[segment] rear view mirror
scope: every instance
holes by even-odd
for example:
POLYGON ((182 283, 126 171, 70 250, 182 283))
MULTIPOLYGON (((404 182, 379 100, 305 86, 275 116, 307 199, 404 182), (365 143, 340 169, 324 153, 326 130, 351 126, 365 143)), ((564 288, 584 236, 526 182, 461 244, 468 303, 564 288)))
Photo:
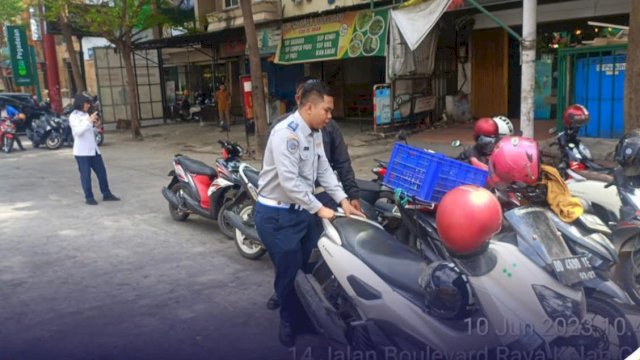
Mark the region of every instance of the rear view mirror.
POLYGON ((461 141, 456 139, 451 142, 451 146, 453 147, 457 147, 461 146, 461 141))
POLYGON ((553 127, 548 130, 548 134, 553 134, 557 133, 557 128, 555 127, 553 127))
POLYGON ((402 130, 398 133, 397 137, 398 139, 406 142, 406 141, 408 137, 408 132, 407 134, 406 130, 402 130))

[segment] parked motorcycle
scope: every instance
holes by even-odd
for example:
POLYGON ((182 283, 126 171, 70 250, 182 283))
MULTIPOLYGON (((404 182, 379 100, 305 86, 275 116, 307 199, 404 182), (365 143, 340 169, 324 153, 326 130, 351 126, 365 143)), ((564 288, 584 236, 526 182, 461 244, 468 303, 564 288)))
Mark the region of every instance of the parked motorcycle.
MULTIPOLYGON (((244 258, 255 260, 260 258, 267 252, 259 237, 253 220, 254 206, 258 197, 258 189, 259 171, 248 164, 241 162, 238 172, 238 177, 243 190, 229 207, 234 207, 234 211, 227 211, 225 215, 230 224, 235 228, 234 237, 237 249, 244 258)), ((388 197, 381 197, 381 184, 371 181, 357 180, 360 189, 361 205, 364 214, 370 219, 378 221, 387 228, 395 230, 400 224, 399 213, 393 204, 388 202, 388 197), (371 200, 375 201, 375 205, 371 205, 371 200)), ((389 192, 389 198, 393 195, 389 192)))
POLYGON ((202 162, 177 153, 173 160, 174 170, 170 171, 171 180, 168 186, 162 189, 162 193, 169 203, 169 210, 173 219, 177 221, 184 221, 193 213, 218 222, 221 231, 229 237, 233 238, 233 228, 224 218, 224 212, 228 207, 231 201, 235 196, 235 192, 239 190, 240 186, 230 180, 237 171, 240 159, 243 153, 242 147, 235 143, 219 140, 223 157, 216 160, 216 169, 202 162))
POLYGON ((48 149, 52 150, 60 148, 63 143, 63 132, 68 125, 64 126, 62 119, 53 116, 42 112, 32 112, 31 123, 26 132, 27 137, 31 140, 33 147, 37 148, 41 145, 45 145, 48 149))
POLYGON ((14 142, 16 138, 16 126, 9 117, 7 117, 0 122, 0 146, 2 150, 6 153, 10 153, 12 151, 14 142))
MULTIPOLYGON (((597 326, 583 321, 583 310, 587 306, 587 313, 603 316, 610 321, 620 318, 621 314, 602 305, 599 299, 585 299, 581 289, 562 283, 551 267, 542 269, 511 244, 491 241, 484 251, 469 257, 456 257, 446 252, 432 262, 396 240, 376 223, 361 219, 340 217, 332 223, 323 219, 325 231, 318 244, 321 257, 312 274, 298 273, 295 286, 302 303, 318 331, 330 339, 358 350, 379 351, 394 349, 420 352, 426 349, 447 353, 458 351, 463 354, 501 347, 506 351, 532 354, 539 351, 544 357, 548 350, 561 348, 567 351, 596 350, 601 343, 594 330, 602 330, 607 322, 599 321, 597 326), (445 278, 460 271, 471 295, 471 311, 458 318, 446 318, 447 311, 438 312, 439 304, 427 301, 430 289, 420 286, 424 279, 445 278), (558 321, 577 324, 572 329, 577 335, 543 326, 558 321), (508 334, 503 331, 505 324, 510 324, 515 331, 508 334)), ((565 259, 572 258, 567 249, 556 245, 548 255, 551 263, 564 264, 565 259)), ((454 307, 460 304, 448 301, 441 305, 454 307)), ((623 344, 635 345, 625 337, 623 344)), ((451 294, 451 288, 439 294, 451 294)), ((439 244, 434 244, 435 248, 445 249, 439 244)), ((525 222, 529 229, 533 223, 525 222)))

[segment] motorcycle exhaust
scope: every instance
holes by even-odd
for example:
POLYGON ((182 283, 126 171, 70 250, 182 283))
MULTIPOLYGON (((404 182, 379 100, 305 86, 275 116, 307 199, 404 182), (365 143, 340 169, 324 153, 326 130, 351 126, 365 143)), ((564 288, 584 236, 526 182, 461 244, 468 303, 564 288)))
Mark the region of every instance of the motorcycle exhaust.
POLYGON ((224 210, 224 215, 226 219, 233 227, 237 229, 248 238, 252 240, 260 241, 256 228, 246 225, 240 216, 230 211, 224 210))
POLYGON ((211 218, 211 216, 208 212, 201 210, 198 203, 194 200, 185 194, 181 197, 179 197, 165 186, 162 190, 163 195, 171 205, 177 208, 186 206, 189 210, 197 214, 206 218, 211 218))
POLYGON ((162 193, 165 198, 173 207, 178 208, 182 205, 180 200, 176 194, 172 191, 166 187, 163 187, 162 192, 162 193))

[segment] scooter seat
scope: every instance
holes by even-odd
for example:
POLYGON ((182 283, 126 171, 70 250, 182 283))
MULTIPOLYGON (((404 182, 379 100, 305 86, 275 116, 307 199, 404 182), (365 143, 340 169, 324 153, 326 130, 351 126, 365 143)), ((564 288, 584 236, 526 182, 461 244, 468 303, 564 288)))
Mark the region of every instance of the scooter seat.
POLYGON ((206 175, 213 179, 217 174, 215 169, 211 167, 200 161, 183 156, 179 156, 176 161, 187 171, 191 173, 206 175))
POLYGON ((254 186, 257 190, 258 186, 259 178, 259 171, 246 167, 243 172, 250 184, 254 186))
POLYGON ((380 183, 373 181, 369 181, 360 179, 356 179, 356 182, 360 191, 372 192, 376 192, 377 193, 380 191, 381 185, 380 183))
POLYGON ((394 237, 379 227, 363 221, 344 217, 336 219, 333 223, 343 242, 344 247, 360 259, 391 286, 417 296, 422 297, 424 293, 418 282, 427 265, 422 258, 408 247, 394 239, 394 237))

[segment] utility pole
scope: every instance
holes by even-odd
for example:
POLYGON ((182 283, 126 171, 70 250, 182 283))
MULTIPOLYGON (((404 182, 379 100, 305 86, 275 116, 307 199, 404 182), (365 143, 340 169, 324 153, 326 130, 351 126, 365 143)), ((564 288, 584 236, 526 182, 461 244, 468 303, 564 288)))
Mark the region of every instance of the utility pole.
POLYGON ((631 0, 630 3, 629 29, 625 79, 624 98, 624 131, 628 132, 634 129, 640 128, 640 96, 637 91, 640 91, 640 44, 637 43, 640 41, 640 0, 631 0))
POLYGON ((522 71, 521 84, 521 99, 520 128, 524 136, 529 137, 534 137, 534 99, 535 77, 536 44, 537 0, 523 0, 523 33, 521 45, 521 67, 522 71))
POLYGON ((264 150, 266 146, 267 132, 267 116, 263 81, 261 65, 256 32, 251 6, 252 0, 239 0, 242 12, 246 38, 249 54, 249 58, 252 86, 253 110, 257 133, 257 142, 260 153, 264 155, 264 150))

